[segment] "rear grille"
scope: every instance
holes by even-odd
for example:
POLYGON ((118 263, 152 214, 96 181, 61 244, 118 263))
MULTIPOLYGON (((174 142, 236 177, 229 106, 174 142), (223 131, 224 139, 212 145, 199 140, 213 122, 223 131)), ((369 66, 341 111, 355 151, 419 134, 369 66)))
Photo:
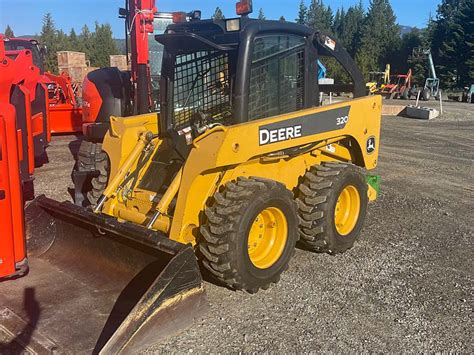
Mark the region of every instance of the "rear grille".
POLYGON ((231 116, 230 82, 228 72, 228 54, 215 51, 201 51, 199 52, 177 56, 174 77, 174 110, 172 118, 172 128, 179 130, 190 125, 194 119, 198 119, 201 113, 211 118, 211 121, 225 124, 226 119, 231 116))

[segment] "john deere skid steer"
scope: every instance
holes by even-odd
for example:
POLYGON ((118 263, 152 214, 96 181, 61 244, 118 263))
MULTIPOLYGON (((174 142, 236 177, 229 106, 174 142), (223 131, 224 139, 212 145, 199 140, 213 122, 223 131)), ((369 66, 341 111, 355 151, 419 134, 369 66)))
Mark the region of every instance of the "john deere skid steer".
POLYGON ((29 277, 15 281, 8 290, 0 288, 0 301, 14 314, 29 316, 16 292, 29 287, 35 292, 42 310, 35 330, 63 349, 101 351, 105 353, 132 352, 145 348, 177 329, 189 324, 205 307, 204 290, 198 265, 217 282, 230 288, 253 293, 277 283, 293 255, 298 242, 313 251, 337 254, 350 249, 360 234, 369 201, 376 199, 376 178, 366 174, 377 165, 381 116, 381 97, 366 97, 363 77, 346 51, 333 40, 304 26, 286 22, 253 20, 245 17, 223 20, 196 20, 170 25, 165 34, 155 37, 164 47, 160 94, 160 112, 128 117, 113 117, 103 147, 110 161, 110 180, 97 204, 88 209, 66 202, 61 203, 41 196, 28 207, 29 244, 39 257, 31 259, 29 277), (318 85, 317 60, 322 56, 334 57, 350 75, 352 83, 345 85, 318 85), (319 108, 320 92, 352 92, 353 99, 319 108), (187 320, 176 323, 177 316, 184 316, 187 320))

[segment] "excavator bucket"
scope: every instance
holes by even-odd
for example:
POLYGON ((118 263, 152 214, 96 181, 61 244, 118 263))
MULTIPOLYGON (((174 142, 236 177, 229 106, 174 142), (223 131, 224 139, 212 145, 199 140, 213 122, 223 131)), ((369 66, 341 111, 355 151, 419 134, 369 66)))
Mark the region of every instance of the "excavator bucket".
POLYGON ((36 353, 134 353, 143 350, 190 325, 207 310, 207 302, 198 265, 192 247, 172 241, 163 234, 87 211, 68 202, 62 203, 40 196, 27 206, 25 213, 30 271, 28 275, 17 280, 0 283, 0 353, 16 353, 23 349, 36 353))

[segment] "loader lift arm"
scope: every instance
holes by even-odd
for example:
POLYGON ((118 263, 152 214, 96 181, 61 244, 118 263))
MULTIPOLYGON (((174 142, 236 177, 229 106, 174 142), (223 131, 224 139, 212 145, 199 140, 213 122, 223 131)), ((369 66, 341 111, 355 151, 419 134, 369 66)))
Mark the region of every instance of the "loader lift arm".
POLYGON ((124 19, 127 58, 131 63, 130 70, 121 71, 117 68, 102 68, 88 74, 84 80, 82 93, 83 101, 83 124, 82 129, 85 139, 82 143, 78 156, 78 161, 73 172, 73 179, 75 187, 75 203, 79 205, 96 204, 98 198, 102 192, 108 179, 108 156, 102 151, 101 144, 110 124, 110 116, 127 116, 157 111, 159 104, 159 76, 161 68, 161 59, 162 51, 161 46, 153 40, 153 33, 161 33, 172 19, 172 13, 157 12, 155 0, 125 0, 125 7, 119 9, 119 17, 124 19))

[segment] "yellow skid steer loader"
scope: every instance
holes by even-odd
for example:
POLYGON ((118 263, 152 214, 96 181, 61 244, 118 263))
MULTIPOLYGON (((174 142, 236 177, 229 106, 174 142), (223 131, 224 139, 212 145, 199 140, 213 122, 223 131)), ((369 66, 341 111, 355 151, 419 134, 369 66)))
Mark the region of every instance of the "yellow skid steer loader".
POLYGON ((254 20, 245 17, 221 20, 194 20, 170 25, 165 34, 156 36, 164 51, 160 90, 160 112, 130 117, 113 117, 102 147, 109 157, 110 180, 97 204, 86 208, 40 196, 26 209, 31 272, 28 276, 0 287, 1 323, 23 331, 19 336, 19 344, 29 338, 31 347, 80 352, 126 353, 140 351, 188 324, 205 310, 206 302, 198 260, 204 271, 220 284, 253 293, 278 281, 293 255, 297 242, 314 251, 336 254, 351 249, 361 230, 369 201, 377 196, 377 178, 365 174, 377 165, 381 117, 381 96, 366 97, 363 77, 346 51, 335 41, 307 27, 287 22, 254 20), (317 59, 322 56, 334 57, 350 75, 352 83, 345 85, 317 85, 317 59), (354 99, 319 108, 319 92, 344 92, 352 92, 354 99), (28 320, 22 329, 20 319, 28 320), (18 294, 24 290, 24 299, 18 294))

